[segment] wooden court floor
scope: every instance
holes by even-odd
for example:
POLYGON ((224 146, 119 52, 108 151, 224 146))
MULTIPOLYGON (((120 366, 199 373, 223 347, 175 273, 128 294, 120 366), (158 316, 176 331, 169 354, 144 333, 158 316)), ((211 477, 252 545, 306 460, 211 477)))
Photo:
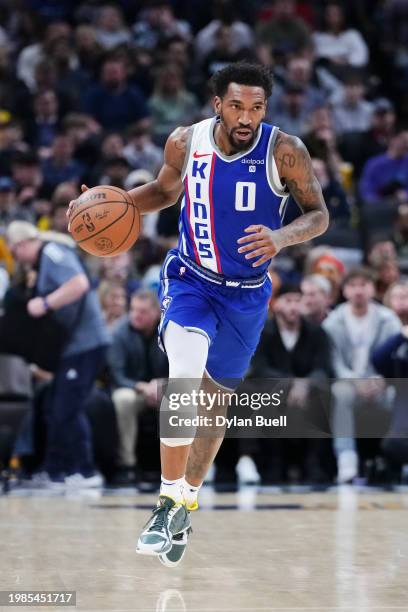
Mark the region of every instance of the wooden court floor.
MULTIPOLYGON (((201 510, 193 516, 193 532, 182 566, 170 569, 162 566, 157 559, 137 555, 134 550, 137 536, 146 519, 155 497, 128 492, 112 495, 96 492, 66 495, 45 492, 26 495, 21 491, 0 497, 0 590, 76 590, 77 608, 35 607, 18 607, 19 610, 65 610, 128 612, 236 612, 279 611, 332 612, 336 611, 373 612, 408 611, 408 493, 359 492, 349 486, 328 493, 292 494, 266 493, 258 494, 254 488, 243 489, 236 495, 216 495, 209 488, 203 491, 201 510)), ((13 608, 0 607, 5 612, 13 608)))

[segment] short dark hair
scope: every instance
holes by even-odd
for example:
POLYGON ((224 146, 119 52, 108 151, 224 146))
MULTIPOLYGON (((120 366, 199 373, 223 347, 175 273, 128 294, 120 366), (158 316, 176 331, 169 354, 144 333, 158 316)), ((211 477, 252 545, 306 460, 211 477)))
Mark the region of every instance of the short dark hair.
POLYGON ((375 276, 372 270, 367 267, 362 266, 360 267, 356 267, 350 270, 345 276, 343 280, 343 287, 352 281, 358 278, 364 279, 368 282, 375 283, 375 276))
POLYGON ((215 95, 221 98, 224 96, 228 89, 229 84, 233 82, 242 85, 260 87, 264 89, 266 98, 269 98, 272 92, 272 76, 268 67, 259 64, 244 62, 233 63, 218 71, 214 74, 211 80, 213 91, 215 95))

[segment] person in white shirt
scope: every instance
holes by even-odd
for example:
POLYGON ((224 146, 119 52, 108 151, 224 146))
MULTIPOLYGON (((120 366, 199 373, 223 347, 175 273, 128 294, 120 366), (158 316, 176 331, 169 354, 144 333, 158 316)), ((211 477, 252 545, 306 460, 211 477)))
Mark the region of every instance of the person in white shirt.
POLYGON ((369 61, 369 53, 367 45, 359 31, 347 27, 345 20, 344 10, 340 2, 331 2, 326 6, 324 15, 325 27, 322 31, 318 31, 313 34, 313 38, 317 58, 328 60, 330 66, 336 74, 349 66, 360 67, 365 67, 369 61))
POLYGON ((351 482, 358 474, 358 458, 355 439, 354 409, 363 403, 367 405, 385 407, 387 395, 385 382, 377 373, 371 362, 371 352, 391 336, 399 332, 401 324, 394 312, 374 301, 375 288, 373 275, 370 269, 358 268, 348 272, 343 282, 343 294, 347 301, 335 308, 323 322, 323 327, 331 339, 333 366, 337 381, 332 385, 333 399, 333 425, 334 447, 338 463, 338 483, 351 482))

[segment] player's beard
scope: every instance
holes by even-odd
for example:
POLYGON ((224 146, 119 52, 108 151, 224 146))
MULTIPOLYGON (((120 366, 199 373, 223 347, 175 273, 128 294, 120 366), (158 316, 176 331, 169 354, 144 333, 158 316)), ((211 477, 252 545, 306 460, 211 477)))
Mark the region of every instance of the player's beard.
POLYGON ((227 134, 231 147, 236 151, 244 151, 250 149, 254 143, 257 131, 248 126, 242 126, 235 128, 228 129, 223 116, 220 112, 220 122, 222 126, 227 134), (241 130, 246 130, 251 132, 252 136, 246 140, 242 140, 236 137, 236 132, 241 130))

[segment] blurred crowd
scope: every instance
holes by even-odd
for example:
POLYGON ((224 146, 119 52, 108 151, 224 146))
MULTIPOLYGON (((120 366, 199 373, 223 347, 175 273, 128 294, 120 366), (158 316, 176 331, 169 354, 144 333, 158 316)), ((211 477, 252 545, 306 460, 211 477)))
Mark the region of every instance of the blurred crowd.
MULTIPOLYGON (((309 403, 314 380, 336 378, 332 392, 334 445, 327 440, 239 442, 228 440, 219 454, 217 472, 219 482, 234 480, 236 463, 243 452, 253 456, 263 482, 348 482, 365 473, 365 466, 386 459, 394 466, 408 463, 408 454, 402 442, 395 451, 394 439, 408 427, 402 392, 390 393, 383 377, 405 377, 408 334, 408 179, 408 6, 404 0, 302 0, 123 0, 114 2, 61 0, 0 0, 0 302, 19 284, 33 289, 32 270, 39 266, 41 249, 28 261, 6 239, 11 222, 26 221, 36 228, 30 239, 54 242, 59 249, 75 249, 67 232, 66 211, 69 201, 77 196, 81 185, 109 184, 128 190, 154 179, 162 164, 164 143, 175 126, 191 124, 213 115, 210 79, 215 71, 234 61, 247 60, 265 63, 274 75, 274 89, 268 104, 267 121, 305 140, 331 216, 329 231, 314 242, 284 250, 271 264, 274 290, 268 323, 248 376, 296 378, 290 391, 290 404, 299 408, 309 403), (356 442, 355 410, 358 403, 388 410, 390 423, 384 440, 362 445, 356 442)), ((106 364, 95 389, 91 380, 85 391, 95 448, 111 446, 112 456, 101 455, 97 466, 111 482, 128 484, 158 475, 155 381, 166 376, 166 360, 157 348, 156 329, 160 314, 156 296, 161 263, 168 248, 177 244, 179 210, 178 205, 145 217, 141 236, 131 252, 102 260, 78 253, 72 261, 71 274, 86 269, 85 293, 94 294, 104 328, 99 346, 106 348, 106 364)), ((32 369, 35 398, 54 383, 43 368, 32 369)), ((69 473, 92 478, 95 466, 83 469, 76 464, 69 473)), ((301 213, 291 200, 283 222, 288 223, 301 213)), ((0 391, 11 379, 0 381, 0 391)))

